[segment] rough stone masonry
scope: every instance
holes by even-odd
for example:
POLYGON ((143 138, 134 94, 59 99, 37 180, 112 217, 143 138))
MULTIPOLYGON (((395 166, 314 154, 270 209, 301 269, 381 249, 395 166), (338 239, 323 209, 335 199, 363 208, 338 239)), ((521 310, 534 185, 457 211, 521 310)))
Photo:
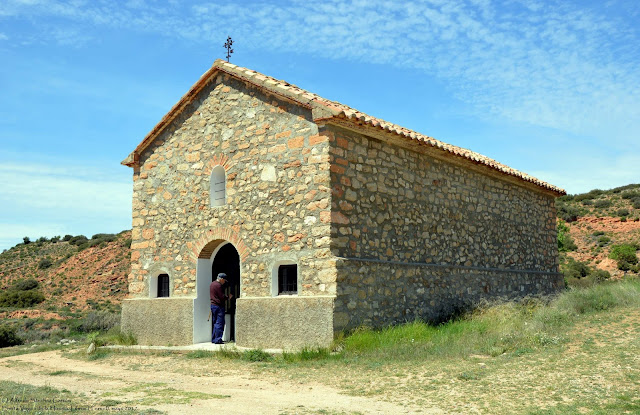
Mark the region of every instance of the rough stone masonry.
POLYGON ((232 243, 240 257, 240 297, 237 302, 235 333, 238 346, 287 349, 329 345, 336 331, 367 325, 377 327, 421 318, 435 321, 485 298, 505 298, 554 293, 563 282, 558 272, 554 198, 563 190, 537 184, 487 167, 482 163, 405 140, 392 133, 339 117, 326 116, 326 107, 290 94, 294 87, 254 72, 218 61, 212 67, 125 162, 134 168, 132 266, 129 282, 130 299, 124 302, 122 327, 137 334, 140 344, 188 344, 206 336, 206 325, 200 316, 208 275, 203 269, 221 243, 232 243), (278 265, 292 263, 298 266, 298 294, 280 296, 273 290, 278 265), (226 179, 226 204, 210 206, 211 174, 215 166, 223 166, 226 179), (150 288, 159 274, 169 274, 171 291, 169 298, 154 298, 150 288))

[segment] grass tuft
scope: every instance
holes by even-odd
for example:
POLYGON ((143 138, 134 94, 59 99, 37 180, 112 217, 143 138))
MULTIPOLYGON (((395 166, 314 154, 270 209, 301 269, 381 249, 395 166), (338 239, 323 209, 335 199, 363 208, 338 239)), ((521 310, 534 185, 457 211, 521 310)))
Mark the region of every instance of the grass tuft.
POLYGON ((339 337, 338 344, 334 348, 342 351, 345 357, 376 357, 387 356, 394 361, 417 360, 435 356, 448 357, 462 357, 474 354, 496 356, 506 353, 522 354, 539 348, 560 345, 566 342, 566 328, 574 323, 580 315, 619 307, 640 306, 640 283, 634 280, 620 283, 604 283, 581 289, 572 289, 550 301, 530 299, 519 302, 498 303, 481 305, 472 312, 456 320, 433 327, 419 320, 402 325, 376 330, 361 328, 354 330, 350 335, 339 337))

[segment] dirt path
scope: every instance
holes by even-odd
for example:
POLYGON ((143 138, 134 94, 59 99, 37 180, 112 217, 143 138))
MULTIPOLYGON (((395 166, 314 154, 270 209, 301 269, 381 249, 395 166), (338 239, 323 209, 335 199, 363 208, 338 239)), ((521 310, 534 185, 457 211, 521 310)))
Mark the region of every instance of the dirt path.
POLYGON ((135 406, 141 409, 151 408, 173 414, 196 414, 209 413, 240 414, 300 414, 323 413, 328 414, 359 413, 366 414, 441 413, 440 411, 426 411, 376 400, 372 398, 347 396, 332 387, 304 381, 297 383, 267 379, 267 375, 252 375, 232 370, 216 370, 212 373, 184 374, 190 371, 189 364, 185 367, 169 367, 164 370, 157 362, 165 359, 168 364, 176 360, 157 356, 128 356, 120 358, 115 365, 113 361, 85 361, 64 357, 60 351, 45 352, 15 356, 0 359, 0 379, 40 386, 48 386, 86 395, 96 405, 105 399, 118 400, 125 406, 135 406))

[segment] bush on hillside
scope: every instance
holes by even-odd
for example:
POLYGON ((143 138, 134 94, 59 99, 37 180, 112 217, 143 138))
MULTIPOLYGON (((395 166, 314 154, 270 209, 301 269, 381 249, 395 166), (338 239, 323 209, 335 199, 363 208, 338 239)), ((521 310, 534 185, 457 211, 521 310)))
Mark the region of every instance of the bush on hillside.
POLYGON ((627 216, 628 216, 630 212, 629 211, 628 209, 619 209, 616 213, 617 215, 622 217, 627 216))
POLYGON ((559 221, 557 225, 557 243, 559 251, 562 252, 572 251, 578 248, 577 246, 569 233, 569 228, 563 221, 559 221))
POLYGON ((25 280, 20 280, 8 289, 0 293, 0 307, 5 307, 24 308, 33 306, 44 301, 45 299, 44 295, 37 290, 38 282, 33 279, 29 279, 25 280))
POLYGON ((621 244, 612 246, 609 257, 612 259, 620 261, 625 261, 631 264, 638 264, 638 259, 636 253, 638 249, 638 245, 634 244, 621 244))
POLYGON ((640 191, 629 191, 622 193, 621 196, 622 199, 632 200, 633 199, 640 198, 640 191))
POLYGON ((23 344, 22 339, 18 336, 15 328, 7 325, 2 324, 4 325, 0 325, 0 348, 8 347, 23 344))
POLYGON ((593 277, 596 282, 602 282, 611 278, 611 274, 608 271, 599 269, 594 269, 590 275, 591 276, 593 277))
POLYGON ((39 282, 32 278, 31 278, 24 280, 20 280, 13 284, 13 285, 10 289, 10 290, 21 291, 26 291, 35 289, 39 286, 39 282))
POLYGON ((565 204, 559 204, 557 208, 557 216, 564 221, 568 223, 576 221, 579 216, 580 216, 580 212, 578 208, 565 204))
POLYGON ((572 278, 579 279, 587 277, 593 270, 585 263, 580 261, 576 261, 570 258, 568 263, 565 268, 563 272, 566 278, 572 278))
POLYGON ((601 199, 603 200, 598 200, 594 202, 593 206, 596 208, 602 209, 604 208, 608 208, 612 206, 612 202, 610 200, 606 199, 601 199))
POLYGON ((15 291, 9 290, 4 292, 0 293, 0 307, 7 307, 22 308, 31 307, 44 301, 45 299, 44 295, 40 292, 35 290, 21 291, 15 291))
POLYGON ((44 258, 39 262, 38 267, 38 269, 45 269, 50 268, 53 264, 53 262, 48 258, 44 258))
POLYGON ((633 189, 640 188, 640 184, 628 184, 630 185, 626 185, 618 187, 611 189, 611 192, 614 193, 618 193, 633 189))
POLYGON ((114 234, 99 233, 92 236, 91 240, 99 240, 106 241, 110 242, 116 239, 116 235, 114 234))
POLYGON ((70 244, 78 246, 87 242, 88 240, 88 238, 86 236, 82 235, 78 235, 69 239, 69 242, 70 244))

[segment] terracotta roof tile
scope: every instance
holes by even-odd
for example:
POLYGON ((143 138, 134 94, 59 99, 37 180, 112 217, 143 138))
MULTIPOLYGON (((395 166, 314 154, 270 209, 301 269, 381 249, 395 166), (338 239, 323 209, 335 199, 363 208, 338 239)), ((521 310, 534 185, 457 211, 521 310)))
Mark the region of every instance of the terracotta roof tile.
POLYGON ((560 195, 567 194, 564 190, 470 150, 452 145, 375 117, 370 116, 346 105, 323 98, 313 93, 298 87, 285 81, 278 80, 267 75, 217 59, 213 65, 152 130, 128 158, 122 162, 126 165, 132 165, 136 162, 137 157, 164 128, 195 96, 218 71, 224 72, 291 99, 312 108, 319 107, 328 111, 331 115, 321 120, 340 119, 382 130, 403 138, 422 143, 458 157, 486 166, 496 171, 531 183, 560 195))

